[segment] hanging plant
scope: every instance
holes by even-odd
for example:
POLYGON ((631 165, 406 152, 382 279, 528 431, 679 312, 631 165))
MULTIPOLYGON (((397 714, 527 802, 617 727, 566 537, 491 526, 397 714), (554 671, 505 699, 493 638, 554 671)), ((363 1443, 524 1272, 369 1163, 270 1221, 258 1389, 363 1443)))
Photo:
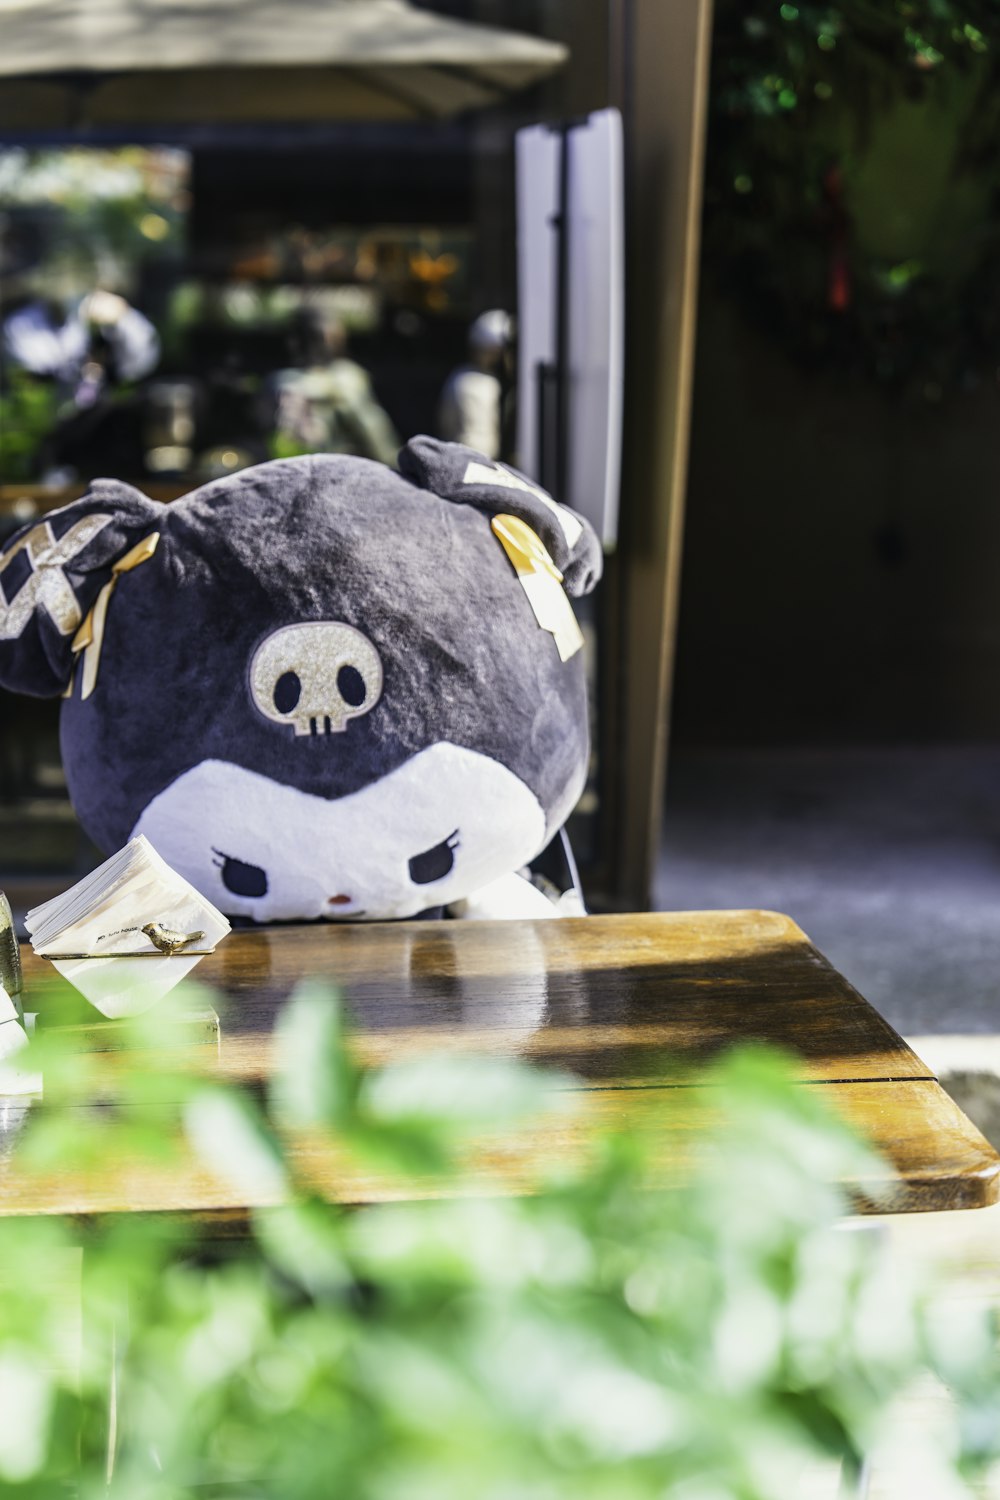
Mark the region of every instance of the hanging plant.
POLYGON ((793 356, 931 400, 995 377, 1000 360, 1000 11, 990 0, 898 0, 895 5, 862 0, 826 5, 720 0, 716 15, 705 214, 706 268, 793 356))

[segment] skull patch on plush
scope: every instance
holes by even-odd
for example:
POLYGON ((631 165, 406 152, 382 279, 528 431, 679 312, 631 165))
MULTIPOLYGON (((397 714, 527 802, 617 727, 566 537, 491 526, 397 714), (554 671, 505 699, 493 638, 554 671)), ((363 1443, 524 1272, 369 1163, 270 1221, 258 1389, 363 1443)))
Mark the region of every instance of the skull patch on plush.
POLYGON ((260 465, 163 505, 116 481, 96 481, 86 497, 21 530, 0 557, 0 686, 39 696, 62 694, 61 741, 71 797, 84 828, 108 852, 139 833, 226 914, 256 920, 404 918, 443 907, 459 915, 547 915, 556 909, 516 873, 541 851, 564 822, 583 788, 589 749, 581 640, 566 595, 589 592, 601 572, 600 544, 586 522, 516 474, 461 446, 418 437, 400 453, 400 474, 368 460, 343 456, 304 457, 260 465))

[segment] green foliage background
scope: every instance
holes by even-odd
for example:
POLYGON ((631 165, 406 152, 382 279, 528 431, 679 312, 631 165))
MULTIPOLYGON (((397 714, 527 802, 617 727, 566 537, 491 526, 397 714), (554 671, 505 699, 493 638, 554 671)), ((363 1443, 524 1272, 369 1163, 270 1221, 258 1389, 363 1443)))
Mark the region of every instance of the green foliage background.
POLYGON ((1000 291, 995 273, 1000 227, 1000 12, 993 0, 844 0, 836 4, 719 0, 716 13, 706 190, 705 245, 710 271, 758 324, 802 362, 818 362, 891 391, 932 400, 994 378, 1000 359, 1000 291))
MULTIPOLYGON (((23 1168, 82 1170, 112 1149, 163 1163, 184 1146, 222 1177, 280 1194, 285 1205, 255 1216, 250 1244, 209 1244, 181 1220, 122 1216, 86 1225, 35 1218, 0 1223, 0 1486, 5 1494, 171 1500, 227 1495, 264 1500, 470 1500, 612 1500, 768 1500, 794 1494, 804 1465, 824 1457, 854 1465, 888 1430, 896 1397, 930 1369, 958 1394, 954 1429, 942 1449, 920 1432, 907 1438, 941 1496, 971 1495, 970 1479, 996 1452, 1000 1395, 994 1326, 974 1310, 943 1320, 904 1281, 878 1236, 844 1231, 838 1178, 871 1178, 875 1163, 812 1091, 793 1086, 783 1061, 757 1051, 731 1055, 704 1082, 712 1119, 683 1187, 665 1192, 655 1182, 656 1133, 602 1138, 587 1162, 552 1174, 535 1195, 511 1198, 470 1179, 460 1163, 470 1138, 529 1125, 542 1135, 579 1102, 570 1081, 483 1057, 423 1057, 369 1073, 352 1060, 335 994, 312 984, 285 1008, 275 1042, 279 1066, 266 1100, 186 1073, 119 1071, 103 1111, 45 1108, 30 1117, 18 1154, 23 1168), (397 1178, 418 1193, 432 1173, 443 1196, 345 1212, 318 1201, 297 1181, 286 1144, 304 1129, 397 1178), (116 1460, 108 1487, 108 1377, 111 1350, 118 1367, 116 1460)), ((73 1057, 34 1043, 50 1099, 90 1096, 100 1085, 100 1059, 73 1057)), ((156 1056, 155 1017, 137 1022, 136 1049, 156 1056)))

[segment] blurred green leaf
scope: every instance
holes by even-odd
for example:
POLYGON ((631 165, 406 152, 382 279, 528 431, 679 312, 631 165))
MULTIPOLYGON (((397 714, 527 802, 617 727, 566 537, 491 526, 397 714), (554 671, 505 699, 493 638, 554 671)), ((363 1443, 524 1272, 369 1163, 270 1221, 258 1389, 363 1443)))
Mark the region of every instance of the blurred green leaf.
POLYGON ((275 1030, 275 1065, 271 1084, 270 1105, 276 1117, 289 1125, 335 1127, 349 1122, 360 1076, 345 1047, 343 1011, 336 988, 316 979, 299 985, 280 1014, 275 1030))
POLYGON ((880 1236, 845 1228, 841 1178, 883 1178, 886 1170, 781 1058, 754 1048, 726 1056, 698 1082, 704 1118, 687 1176, 668 1192, 659 1184, 660 1137, 683 1089, 667 1090, 647 1129, 601 1137, 590 1153, 530 1196, 474 1195, 463 1164, 470 1143, 538 1134, 580 1105, 573 1079, 482 1057, 434 1054, 371 1072, 353 1060, 337 995, 318 983, 301 989, 285 1008, 275 1044, 279 1071, 265 1110, 255 1094, 183 1071, 183 1056, 156 1042, 154 1021, 139 1021, 128 1055, 75 1057, 42 1039, 47 1098, 107 1100, 85 1145, 72 1137, 80 1110, 50 1104, 24 1132, 20 1163, 67 1169, 101 1146, 141 1158, 186 1138, 203 1164, 242 1194, 277 1204, 253 1212, 249 1242, 210 1239, 182 1216, 114 1215, 94 1223, 0 1219, 0 1485, 32 1500, 64 1494, 86 1500, 187 1500, 226 1493, 259 1500, 580 1500, 767 1500, 796 1493, 803 1465, 823 1459, 852 1463, 893 1430, 894 1412, 914 1381, 936 1374, 954 1389, 959 1408, 942 1446, 923 1433, 913 1451, 942 1496, 956 1496, 1000 1451, 1000 1371, 994 1322, 972 1310, 936 1309, 896 1266, 880 1236), (287 1133, 302 1131, 315 1149, 393 1171, 400 1201, 346 1212, 303 1191, 287 1159, 287 1133), (117 1350, 125 1402, 114 1481, 105 1486, 108 1349, 117 1350))
POLYGON ((368 1076, 360 1093, 360 1109, 369 1119, 385 1126, 402 1126, 419 1121, 422 1126, 434 1125, 452 1133, 511 1126, 548 1113, 573 1113, 573 1094, 566 1092, 574 1082, 551 1071, 541 1071, 511 1060, 459 1054, 432 1054, 387 1066, 368 1076))
POLYGON ((281 1208, 262 1211, 254 1216, 254 1232, 257 1243, 276 1268, 312 1295, 318 1297, 343 1290, 351 1285, 352 1275, 344 1253, 342 1223, 326 1203, 307 1198, 281 1208))
POLYGON ((44 1370, 38 1367, 31 1351, 8 1348, 0 1356, 0 1477, 9 1482, 17 1483, 35 1476, 45 1465, 49 1423, 53 1401, 52 1383, 44 1370))
POLYGON ((185 1127, 192 1146, 205 1165, 240 1192, 250 1195, 252 1199, 280 1199, 288 1193, 290 1181, 280 1144, 249 1097, 235 1090, 206 1087, 196 1093, 185 1108, 185 1127))

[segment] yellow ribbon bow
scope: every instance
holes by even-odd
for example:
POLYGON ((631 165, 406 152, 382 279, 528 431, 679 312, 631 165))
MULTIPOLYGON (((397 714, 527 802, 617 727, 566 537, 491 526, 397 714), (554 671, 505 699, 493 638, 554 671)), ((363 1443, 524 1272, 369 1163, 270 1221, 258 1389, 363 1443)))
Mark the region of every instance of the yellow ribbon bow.
POLYGON ((491 524, 518 576, 540 627, 553 635, 561 660, 565 662, 583 646, 584 639, 568 598, 562 586, 563 577, 538 535, 521 518, 508 514, 498 514, 493 517, 491 524))
MULTIPOLYGON (((92 694, 96 685, 109 601, 120 576, 147 561, 154 555, 160 538, 160 532, 153 532, 142 540, 113 565, 111 577, 101 590, 94 604, 77 631, 72 643, 72 651, 78 656, 83 651, 83 668, 81 702, 92 694)), ((72 678, 64 696, 71 696, 73 682, 72 678)))

